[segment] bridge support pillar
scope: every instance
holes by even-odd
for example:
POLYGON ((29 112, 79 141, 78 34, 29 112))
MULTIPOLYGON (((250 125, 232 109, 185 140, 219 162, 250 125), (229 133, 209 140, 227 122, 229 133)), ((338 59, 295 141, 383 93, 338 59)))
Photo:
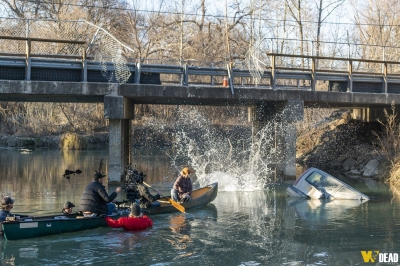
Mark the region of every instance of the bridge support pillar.
POLYGON ((251 108, 250 107, 253 126, 253 141, 257 139, 258 133, 266 127, 269 127, 266 132, 272 136, 273 140, 267 143, 267 146, 261 148, 271 150, 272 160, 271 164, 275 171, 275 181, 282 181, 282 178, 287 177, 296 177, 296 127, 295 122, 303 120, 304 112, 304 102, 300 100, 290 100, 283 102, 268 102, 259 104, 251 108))
POLYGON ((360 120, 366 122, 377 122, 378 119, 383 122, 387 121, 386 120, 386 117, 384 111, 384 109, 389 113, 387 114, 392 114, 392 112, 391 107, 387 107, 387 108, 363 108, 353 109, 352 112, 352 118, 358 120, 360 120))
POLYGON ((120 184, 124 177, 125 166, 130 162, 130 146, 131 121, 134 117, 134 105, 129 99, 122 96, 118 96, 106 95, 104 99, 104 108, 105 118, 109 119, 109 147, 108 170, 108 176, 109 184, 116 185, 120 184))

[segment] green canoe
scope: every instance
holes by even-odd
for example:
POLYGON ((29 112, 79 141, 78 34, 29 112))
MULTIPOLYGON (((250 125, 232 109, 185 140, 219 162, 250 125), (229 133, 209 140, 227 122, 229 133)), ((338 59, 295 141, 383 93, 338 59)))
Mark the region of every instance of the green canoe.
MULTIPOLYGON (((2 223, 2 228, 5 239, 10 240, 16 240, 64 233, 80 231, 90 229, 94 229, 100 227, 107 227, 104 217, 84 217, 76 214, 67 216, 61 215, 36 217, 30 218, 22 218, 16 221, 6 221, 2 223)), ((192 200, 181 204, 187 209, 185 210, 204 206, 211 202, 216 198, 218 190, 218 184, 217 182, 192 191, 192 200)), ((170 197, 159 199, 161 206, 159 207, 153 207, 142 209, 147 215, 165 213, 179 211, 167 201, 170 197)), ((128 214, 121 209, 118 214, 112 215, 113 219, 118 219, 122 215, 128 214)))
MULTIPOLYGON (((20 220, 12 221, 6 221, 2 223, 2 228, 3 234, 6 240, 17 240, 51 235, 97 228, 100 227, 108 227, 105 221, 105 217, 85 217, 76 215, 64 215, 48 216, 25 218, 21 218, 20 220)), ((121 214, 114 214, 110 217, 118 218, 121 214)))

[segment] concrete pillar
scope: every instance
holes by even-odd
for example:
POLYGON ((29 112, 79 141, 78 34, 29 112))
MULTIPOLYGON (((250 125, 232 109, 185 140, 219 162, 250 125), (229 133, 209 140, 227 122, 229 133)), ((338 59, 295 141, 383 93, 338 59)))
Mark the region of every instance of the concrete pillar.
POLYGON ((250 116, 252 118, 253 128, 253 139, 260 130, 265 127, 268 122, 273 120, 275 125, 274 129, 270 132, 274 135, 275 141, 273 144, 276 147, 263 147, 266 149, 274 148, 276 150, 275 155, 275 161, 276 177, 292 177, 296 177, 296 127, 295 122, 303 120, 304 112, 304 102, 300 100, 289 100, 291 101, 279 102, 268 102, 256 105, 250 109, 252 113, 250 116))
POLYGON ((129 163, 130 159, 130 140, 130 119, 109 119, 109 147, 108 170, 108 179, 110 184, 117 183, 121 183, 123 179, 125 167, 129 163))
POLYGON ((104 99, 104 108, 105 118, 109 119, 109 144, 108 173, 109 184, 114 185, 112 184, 119 185, 124 179, 124 171, 126 166, 130 161, 130 141, 131 125, 130 120, 134 118, 134 105, 129 99, 121 96, 106 95, 104 99))
MULTIPOLYGON (((353 109, 351 115, 353 119, 360 120, 366 122, 377 122, 377 120, 384 122, 386 121, 386 118, 384 110, 386 110, 389 115, 392 114, 391 106, 390 108, 389 106, 385 108, 380 107, 374 108, 361 108, 353 109)), ((394 108, 397 110, 398 107, 394 108)))

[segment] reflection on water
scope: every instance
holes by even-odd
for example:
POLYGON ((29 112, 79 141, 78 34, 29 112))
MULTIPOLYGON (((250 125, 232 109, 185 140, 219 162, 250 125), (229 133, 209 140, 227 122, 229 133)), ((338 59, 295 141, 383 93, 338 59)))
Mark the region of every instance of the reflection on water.
POLYGON ((300 198, 288 198, 287 202, 289 206, 293 207, 298 218, 307 220, 311 217, 315 220, 322 220, 327 223, 331 223, 338 219, 350 219, 353 215, 353 211, 357 210, 364 202, 357 200, 338 200, 316 199, 312 199, 308 200, 300 198))
MULTIPOLYGON (((150 216, 154 223, 152 228, 137 232, 132 232, 109 228, 101 228, 85 231, 24 240, 10 241, 0 240, 1 265, 81 265, 85 264, 120 265, 224 265, 363 265, 361 250, 378 250, 382 252, 400 252, 400 203, 398 198, 388 197, 389 190, 381 191, 382 196, 378 195, 381 200, 372 200, 361 204, 355 201, 316 201, 287 198, 285 185, 276 185, 267 190, 247 191, 235 191, 234 187, 228 191, 219 191, 217 198, 210 205, 197 209, 191 209, 186 213, 177 212, 150 216)), ((1 195, 10 194, 17 198, 13 212, 34 213, 52 213, 61 211, 63 203, 68 200, 78 204, 82 189, 90 182, 93 169, 97 167, 101 158, 107 159, 107 151, 84 152, 36 151, 29 154, 22 154, 15 151, 1 151, 0 156, 0 171, 8 174, 1 176, 1 195), (71 169, 79 168, 84 172, 80 175, 71 176, 69 181, 61 176, 66 168, 71 169)), ((176 173, 168 168, 162 153, 153 156, 144 154, 136 157, 136 165, 149 176, 147 182, 165 190, 171 186, 176 173)), ((213 175, 213 181, 221 182, 229 186, 229 177, 227 173, 220 172, 213 175)))
POLYGON ((186 219, 185 214, 178 214, 180 215, 171 216, 170 221, 170 227, 171 231, 175 234, 173 234, 171 239, 166 239, 169 243, 177 249, 184 249, 188 246, 186 244, 192 241, 190 237, 190 233, 191 227, 190 223, 195 219, 191 218, 187 218, 186 219))
MULTIPOLYGON (((38 149, 28 153, 10 149, 2 149, 0 153, 0 196, 8 195, 16 198, 16 200, 13 212, 18 213, 25 213, 48 214, 61 211, 63 205, 66 201, 70 201, 78 205, 82 191, 92 179, 95 169, 98 169, 100 160, 104 157, 103 166, 103 171, 107 173, 108 150, 80 151, 44 150, 38 149), (62 176, 67 168, 74 171, 78 169, 83 173, 73 175, 68 179, 62 176)), ((160 190, 169 190, 171 184, 177 173, 173 172, 169 167, 169 159, 162 152, 149 149, 135 149, 133 156, 133 165, 136 165, 137 169, 147 175, 146 180, 147 183, 152 183, 154 187, 160 190)), ((119 197, 124 197, 120 192, 119 197)))

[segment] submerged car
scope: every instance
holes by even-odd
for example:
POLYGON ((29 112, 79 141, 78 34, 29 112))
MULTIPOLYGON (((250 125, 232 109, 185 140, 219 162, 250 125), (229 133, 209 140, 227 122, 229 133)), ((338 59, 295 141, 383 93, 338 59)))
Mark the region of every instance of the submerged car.
POLYGON ((314 199, 331 199, 329 200, 338 199, 353 200, 368 201, 370 198, 347 184, 317 168, 309 168, 296 180, 294 184, 289 186, 287 190, 288 195, 294 197, 298 197, 314 199))

